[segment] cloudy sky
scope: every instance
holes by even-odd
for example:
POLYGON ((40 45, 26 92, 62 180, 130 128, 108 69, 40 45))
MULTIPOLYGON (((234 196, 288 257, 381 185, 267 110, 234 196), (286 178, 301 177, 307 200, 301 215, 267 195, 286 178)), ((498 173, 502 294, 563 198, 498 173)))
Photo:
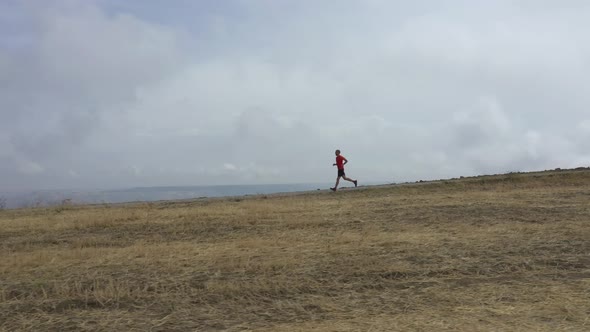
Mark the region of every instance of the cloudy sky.
POLYGON ((6 190, 65 188, 110 188, 134 186, 332 182, 334 150, 338 147, 349 160, 347 174, 363 181, 393 182, 517 171, 590 166, 590 2, 583 0, 505 0, 483 1, 461 0, 367 0, 227 0, 205 1, 177 0, 46 0, 0 0, 0 188, 6 190))

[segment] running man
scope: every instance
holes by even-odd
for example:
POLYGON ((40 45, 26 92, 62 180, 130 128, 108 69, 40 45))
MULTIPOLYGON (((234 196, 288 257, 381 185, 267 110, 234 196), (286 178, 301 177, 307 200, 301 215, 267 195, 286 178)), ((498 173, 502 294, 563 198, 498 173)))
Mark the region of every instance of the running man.
POLYGON ((346 165, 348 161, 345 157, 341 155, 341 151, 340 150, 336 150, 335 152, 336 156, 336 163, 333 164, 333 166, 337 166, 338 170, 338 174, 335 186, 333 188, 329 188, 333 191, 336 191, 340 181, 341 176, 344 180, 354 183, 355 187, 357 187, 357 180, 353 180, 345 176, 344 165, 346 165))

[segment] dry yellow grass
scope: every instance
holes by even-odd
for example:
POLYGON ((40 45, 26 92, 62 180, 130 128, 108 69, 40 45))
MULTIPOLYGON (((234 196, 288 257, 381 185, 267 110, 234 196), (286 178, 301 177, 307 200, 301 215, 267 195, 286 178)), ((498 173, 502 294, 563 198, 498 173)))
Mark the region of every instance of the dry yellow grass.
POLYGON ((38 209, 0 211, 0 331, 98 331, 102 330, 139 331, 461 331, 589 331, 590 323, 590 171, 565 171, 475 178, 410 185, 300 194, 107 206, 72 206, 38 209))

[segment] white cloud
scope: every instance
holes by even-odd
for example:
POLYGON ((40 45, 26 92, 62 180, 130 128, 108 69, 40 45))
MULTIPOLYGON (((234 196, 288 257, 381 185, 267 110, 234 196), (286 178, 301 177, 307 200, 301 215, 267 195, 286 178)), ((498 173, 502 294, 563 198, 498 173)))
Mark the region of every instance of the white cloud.
POLYGON ((230 171, 234 171, 238 170, 237 166, 233 165, 235 164, 228 163, 224 163, 223 168, 225 170, 230 171))
POLYGON ((44 170, 43 166, 39 165, 39 164, 32 161, 20 161, 18 165, 18 170, 21 174, 28 175, 36 175, 40 174, 44 172, 44 170))

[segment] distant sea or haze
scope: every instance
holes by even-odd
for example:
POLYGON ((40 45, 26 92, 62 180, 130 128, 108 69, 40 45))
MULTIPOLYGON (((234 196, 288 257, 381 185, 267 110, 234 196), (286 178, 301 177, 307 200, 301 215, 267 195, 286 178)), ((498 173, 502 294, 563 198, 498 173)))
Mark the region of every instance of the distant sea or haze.
POLYGON ((238 185, 204 186, 156 187, 146 187, 111 190, 50 190, 14 193, 0 192, 0 208, 14 208, 48 206, 64 204, 86 204, 117 203, 143 201, 175 200, 212 197, 236 196, 304 191, 330 188, 328 184, 273 184, 269 185, 238 185))

